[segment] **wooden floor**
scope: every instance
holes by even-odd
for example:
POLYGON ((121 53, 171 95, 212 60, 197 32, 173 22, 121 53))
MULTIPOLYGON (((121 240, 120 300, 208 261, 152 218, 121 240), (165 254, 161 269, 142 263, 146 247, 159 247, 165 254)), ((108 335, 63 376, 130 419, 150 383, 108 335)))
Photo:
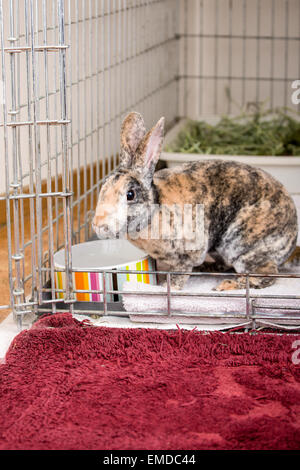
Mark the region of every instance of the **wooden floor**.
MULTIPOLYGON (((1 258, 0 267, 0 289, 1 293, 0 298, 0 305, 6 305, 10 303, 9 297, 10 297, 9 291, 8 270, 8 261, 7 242, 7 238, 6 225, 2 224, 0 227, 0 260, 1 258)), ((10 312, 10 310, 0 310, 0 322, 6 318, 10 312)))

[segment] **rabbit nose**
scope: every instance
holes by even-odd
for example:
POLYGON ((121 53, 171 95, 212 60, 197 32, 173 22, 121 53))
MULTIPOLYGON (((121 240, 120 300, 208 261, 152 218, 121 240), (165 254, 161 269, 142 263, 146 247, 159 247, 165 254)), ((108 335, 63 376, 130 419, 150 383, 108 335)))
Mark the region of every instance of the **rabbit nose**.
POLYGON ((93 219, 93 225, 98 226, 102 224, 105 220, 108 214, 109 213, 105 212, 100 215, 99 214, 95 214, 94 218, 93 219))

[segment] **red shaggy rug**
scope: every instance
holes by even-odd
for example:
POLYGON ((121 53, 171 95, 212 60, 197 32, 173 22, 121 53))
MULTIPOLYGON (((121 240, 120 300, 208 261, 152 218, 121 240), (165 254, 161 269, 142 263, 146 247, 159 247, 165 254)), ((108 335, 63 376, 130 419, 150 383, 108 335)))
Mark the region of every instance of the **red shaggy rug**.
POLYGON ((58 314, 42 318, 30 329, 19 334, 10 346, 5 363, 0 366, 0 449, 69 449, 144 450, 261 449, 300 449, 300 364, 295 364, 295 341, 300 339, 299 335, 209 333, 205 334, 195 331, 167 331, 148 329, 113 329, 89 326, 72 318, 70 314, 58 314))

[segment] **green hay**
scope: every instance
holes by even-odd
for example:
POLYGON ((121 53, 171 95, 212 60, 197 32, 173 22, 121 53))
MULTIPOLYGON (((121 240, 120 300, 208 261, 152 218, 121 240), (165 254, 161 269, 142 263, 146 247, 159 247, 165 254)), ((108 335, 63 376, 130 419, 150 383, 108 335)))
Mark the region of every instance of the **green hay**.
POLYGON ((210 125, 203 121, 189 121, 185 129, 180 132, 175 141, 166 147, 166 152, 207 154, 212 155, 251 155, 262 156, 266 155, 281 156, 300 156, 300 121, 293 118, 286 113, 284 109, 279 109, 274 112, 269 111, 263 112, 259 109, 252 113, 244 113, 234 118, 230 118, 227 116, 222 117, 217 125, 210 125))

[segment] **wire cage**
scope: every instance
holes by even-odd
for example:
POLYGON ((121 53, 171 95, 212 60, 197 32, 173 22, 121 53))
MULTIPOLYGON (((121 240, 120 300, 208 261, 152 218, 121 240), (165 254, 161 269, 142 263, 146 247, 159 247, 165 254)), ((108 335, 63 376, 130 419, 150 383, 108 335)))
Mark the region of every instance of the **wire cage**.
MULTIPOLYGON (((91 222, 103 178, 118 165, 120 123, 128 111, 135 110, 143 114, 148 127, 164 114, 168 129, 181 117, 199 118, 206 115, 235 114, 234 101, 244 105, 249 102, 269 101, 271 107, 282 106, 299 107, 291 102, 291 83, 300 77, 300 0, 75 0, 0 0, 1 68, 1 112, 0 137, 3 170, 0 175, 1 193, 1 222, 7 230, 7 247, 2 251, 8 264, 5 288, 10 293, 1 309, 11 309, 20 326, 25 315, 69 310, 73 313, 129 316, 120 302, 110 303, 106 301, 107 288, 103 271, 103 302, 95 304, 76 302, 72 276, 72 245, 92 239, 91 222), (66 286, 61 290, 55 286, 54 254, 65 247, 65 264, 66 286), (226 88, 234 99, 226 100, 226 88)), ((244 294, 214 293, 219 297, 238 296, 245 299, 245 309, 239 316, 239 322, 246 327, 279 324, 288 328, 300 328, 300 308, 289 307, 284 299, 300 300, 300 296, 277 296, 281 300, 276 316, 259 313, 259 300, 263 294, 250 295, 248 283, 244 294)), ((170 287, 170 273, 166 272, 167 280, 167 304, 164 316, 172 316, 172 293, 170 287)), ((300 277, 289 272, 276 277, 300 277)))

